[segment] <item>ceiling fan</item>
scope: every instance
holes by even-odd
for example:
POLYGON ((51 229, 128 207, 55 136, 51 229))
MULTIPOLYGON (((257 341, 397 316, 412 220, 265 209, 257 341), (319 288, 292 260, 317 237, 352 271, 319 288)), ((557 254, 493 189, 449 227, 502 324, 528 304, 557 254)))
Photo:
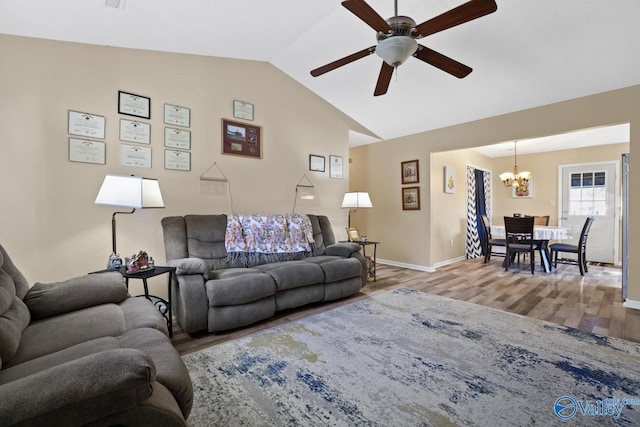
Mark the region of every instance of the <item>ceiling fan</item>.
POLYGON ((395 14, 391 19, 385 20, 363 0, 345 0, 341 4, 377 32, 378 44, 347 56, 311 71, 311 75, 316 77, 374 53, 384 59, 373 96, 383 95, 387 92, 394 69, 400 65, 411 56, 430 64, 458 78, 463 78, 472 72, 472 68, 417 43, 416 40, 489 14, 497 10, 497 6, 494 0, 471 0, 440 15, 417 25, 413 19, 407 16, 399 16, 397 9, 397 0, 395 0, 395 14))

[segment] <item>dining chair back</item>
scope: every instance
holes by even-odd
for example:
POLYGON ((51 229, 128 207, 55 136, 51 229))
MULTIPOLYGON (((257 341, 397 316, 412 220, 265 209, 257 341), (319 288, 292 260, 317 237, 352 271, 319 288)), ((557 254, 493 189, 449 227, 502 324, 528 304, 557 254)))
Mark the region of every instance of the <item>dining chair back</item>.
POLYGON ((484 250, 485 252, 484 263, 489 263, 491 255, 494 255, 504 257, 506 252, 498 252, 493 250, 494 247, 506 247, 506 239, 494 238, 492 237, 490 223, 487 215, 481 215, 482 224, 484 228, 486 237, 486 244, 484 250))
POLYGON ((525 217, 533 217, 534 219, 534 226, 548 226, 550 217, 549 215, 543 216, 533 216, 525 215, 525 217))
POLYGON ((565 264, 579 265, 580 274, 583 276, 588 272, 586 254, 586 245, 589 232, 592 224, 596 217, 591 216, 586 219, 581 232, 579 240, 577 245, 562 243, 555 243, 550 246, 551 257, 555 269, 558 263, 565 264), (569 259, 563 259, 565 258, 557 259, 560 252, 565 253, 577 254, 577 260, 569 259))
POLYGON ((539 245, 533 240, 534 232, 534 217, 522 217, 520 218, 504 216, 506 243, 506 250, 505 271, 508 269, 516 254, 527 253, 530 255, 530 262, 531 274, 534 274, 534 265, 535 251, 539 245))

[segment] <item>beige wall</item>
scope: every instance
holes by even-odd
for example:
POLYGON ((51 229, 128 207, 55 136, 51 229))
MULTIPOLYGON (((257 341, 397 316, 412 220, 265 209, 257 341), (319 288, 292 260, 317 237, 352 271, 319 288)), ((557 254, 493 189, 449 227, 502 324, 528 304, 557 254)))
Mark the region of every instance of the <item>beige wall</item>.
MULTIPOLYGON (((453 158, 433 156, 429 163, 430 154, 492 144, 501 141, 545 136, 598 126, 626 123, 631 125, 629 152, 633 151, 636 143, 640 140, 640 85, 476 121, 351 149, 351 157, 363 167, 352 167, 350 172, 352 181, 358 180, 357 174, 367 173, 367 188, 361 189, 370 192, 375 208, 359 213, 359 220, 367 226, 369 236, 381 241, 378 253, 379 258, 401 264, 409 264, 428 269, 451 257, 450 240, 461 236, 460 216, 451 212, 448 199, 442 193, 442 166, 447 162, 463 163, 453 158), (401 187, 399 173, 400 161, 420 159, 420 181, 422 204, 422 211, 402 211, 399 193, 401 187)), ((640 282, 636 273, 640 260, 640 243, 632 239, 629 248, 629 298, 640 301, 640 282)), ((511 158, 487 163, 493 167, 495 176, 512 165, 511 158)), ((513 211, 512 201, 504 200, 504 207, 495 201, 494 216, 513 211)), ((630 203, 630 217, 634 218, 640 211, 640 200, 632 191, 630 203)), ((559 163, 575 163, 588 160, 576 160, 570 151, 559 163)), ((551 200, 557 186, 555 178, 549 193, 540 197, 551 200)), ((640 184, 640 174, 631 174, 631 188, 640 184)), ((624 147, 617 146, 611 153, 611 158, 618 159, 624 147)), ((637 224, 630 223, 630 236, 637 234, 637 224)), ((534 160, 531 169, 538 175, 537 165, 539 161, 534 160)), ((528 168, 523 157, 519 157, 520 166, 528 168)), ((549 184, 536 182, 536 190, 549 184)), ((494 190, 499 192, 499 182, 494 182, 494 190)), ((458 181, 465 178, 458 169, 458 181)), ((522 211, 530 206, 520 205, 522 211)), ((452 203, 459 197, 456 193, 452 203)), ((472 164, 477 160, 468 160, 472 164)))
POLYGON ((348 215, 340 207, 342 196, 348 187, 348 129, 362 130, 347 117, 268 63, 203 57, 84 45, 0 35, 0 115, 2 122, 0 129, 0 201, 0 240, 30 282, 56 280, 104 268, 111 249, 110 216, 117 208, 93 205, 105 173, 133 174, 159 178, 166 209, 138 210, 134 215, 118 215, 118 249, 123 257, 144 248, 160 263, 165 262, 160 221, 163 216, 196 213, 222 213, 230 210, 226 195, 201 190, 200 175, 216 161, 231 182, 234 207, 237 212, 291 212, 296 184, 306 172, 316 188, 316 199, 312 201, 299 200, 296 212, 327 213, 338 233, 344 233, 348 215), (124 167, 120 164, 119 117, 117 111, 118 89, 151 97, 151 127, 152 169, 124 167), (235 98, 255 105, 255 124, 262 127, 264 157, 260 160, 220 155, 221 118, 232 118, 232 102, 235 98), (106 116, 106 165, 68 162, 67 114, 69 109, 106 116), (171 103, 191 108, 191 172, 165 170, 163 162, 163 103, 171 103), (308 171, 308 154, 344 156, 345 162, 344 179, 330 179, 328 173, 308 171))
POLYGON ((511 197, 511 189, 504 188, 498 176, 500 172, 512 170, 513 166, 513 157, 507 157, 496 159, 493 163, 494 213, 493 218, 494 222, 501 223, 501 217, 511 215, 515 212, 531 215, 550 215, 550 225, 558 225, 558 166, 563 165, 607 161, 620 162, 622 154, 629 152, 629 143, 618 144, 585 148, 574 150, 565 150, 546 153, 518 156, 518 163, 521 170, 528 170, 534 173, 534 181, 533 198, 527 198, 515 199, 511 197))

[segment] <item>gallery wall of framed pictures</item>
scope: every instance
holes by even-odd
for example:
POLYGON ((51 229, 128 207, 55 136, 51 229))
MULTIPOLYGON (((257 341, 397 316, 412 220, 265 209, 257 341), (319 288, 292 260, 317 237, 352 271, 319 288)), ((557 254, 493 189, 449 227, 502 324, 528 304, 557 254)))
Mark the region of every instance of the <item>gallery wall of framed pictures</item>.
MULTIPOLYGON (((119 90, 117 102, 118 124, 118 139, 120 143, 120 165, 129 167, 152 168, 151 102, 150 97, 119 90)), ((69 109, 68 114, 68 160, 74 162, 106 165, 106 116, 69 109)), ((191 171, 191 130, 191 108, 164 102, 163 111, 164 137, 164 168, 168 170, 191 171)))
POLYGON ((402 203, 402 210, 420 210, 420 187, 415 184, 419 184, 419 159, 401 162, 401 183, 403 186, 401 189, 402 203), (411 185, 405 187, 404 185, 411 185))

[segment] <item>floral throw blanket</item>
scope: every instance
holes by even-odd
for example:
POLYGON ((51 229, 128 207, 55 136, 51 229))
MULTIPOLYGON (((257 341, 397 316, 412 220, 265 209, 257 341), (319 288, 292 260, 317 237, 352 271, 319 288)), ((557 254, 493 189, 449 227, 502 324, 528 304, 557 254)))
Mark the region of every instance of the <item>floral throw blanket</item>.
POLYGON ((281 214, 267 215, 245 214, 228 214, 225 241, 225 245, 229 262, 242 262, 249 265, 253 265, 268 262, 298 259, 311 255, 314 243, 313 232, 311 222, 307 215, 299 214, 281 214))

